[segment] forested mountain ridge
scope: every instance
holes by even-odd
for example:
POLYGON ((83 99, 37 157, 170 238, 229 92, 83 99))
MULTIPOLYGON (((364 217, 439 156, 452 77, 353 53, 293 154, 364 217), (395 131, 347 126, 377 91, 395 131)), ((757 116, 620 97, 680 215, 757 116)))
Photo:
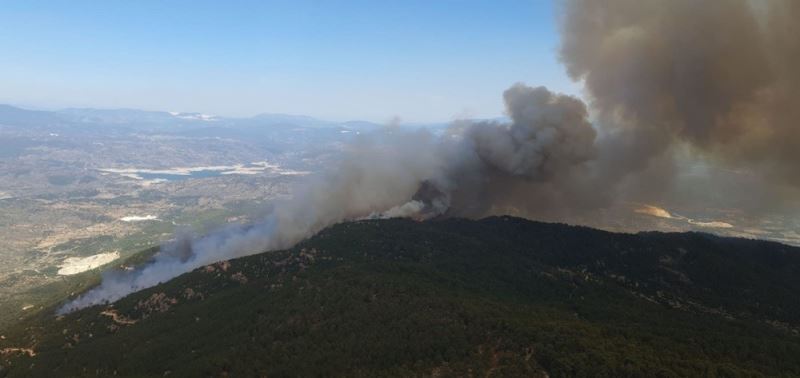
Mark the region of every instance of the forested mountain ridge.
POLYGON ((800 375, 800 274, 800 249, 776 243, 719 237, 695 233, 670 234, 664 233, 617 234, 580 227, 535 222, 511 217, 494 217, 476 221, 453 219, 418 222, 403 219, 358 221, 336 225, 288 250, 261 254, 210 265, 110 305, 92 307, 58 318, 47 312, 3 332, 1 376, 108 375, 239 376, 468 376, 795 376, 800 375))

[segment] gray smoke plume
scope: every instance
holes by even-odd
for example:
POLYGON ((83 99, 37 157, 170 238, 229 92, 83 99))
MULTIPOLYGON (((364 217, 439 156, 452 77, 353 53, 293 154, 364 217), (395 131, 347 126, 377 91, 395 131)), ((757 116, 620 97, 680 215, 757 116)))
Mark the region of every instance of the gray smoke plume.
POLYGON ((602 126, 608 134, 609 153, 623 154, 620 158, 608 157, 626 174, 646 168, 651 161, 671 152, 676 143, 685 143, 705 158, 739 168, 762 172, 772 181, 800 186, 800 170, 796 166, 800 158, 800 69, 800 2, 792 0, 750 1, 740 0, 710 1, 678 0, 573 0, 565 3, 563 8, 561 58, 570 76, 583 82, 602 126))
POLYGON ((448 215, 477 217, 493 214, 545 215, 555 212, 564 213, 584 206, 583 201, 574 201, 575 194, 582 191, 583 182, 589 174, 590 162, 596 158, 596 131, 588 120, 588 110, 582 101, 573 97, 555 94, 543 87, 533 88, 518 84, 505 91, 504 98, 511 123, 469 122, 453 125, 447 134, 442 149, 447 167, 445 185, 441 190, 451 196, 448 215))
POLYGON ((63 306, 59 313, 65 313, 91 305, 112 302, 134 292, 166 281, 178 275, 217 261, 288 247, 328 226, 345 220, 372 217, 414 216, 421 219, 446 214, 479 216, 498 206, 510 206, 515 201, 503 197, 516 190, 496 183, 504 181, 539 187, 566 178, 593 156, 595 132, 587 119, 587 109, 580 100, 552 93, 542 87, 537 88, 515 85, 504 93, 512 123, 473 123, 456 125, 440 138, 425 130, 409 131, 394 127, 358 138, 347 146, 337 167, 323 175, 309 180, 296 189, 294 198, 277 204, 265 219, 255 224, 230 226, 204 236, 181 235, 174 241, 164 245, 151 263, 130 272, 112 272, 105 275, 102 284, 63 306))
POLYGON ((516 83, 503 94, 510 122, 456 122, 439 137, 425 130, 409 131, 394 127, 358 138, 346 148, 336 168, 303 184, 292 199, 276 204, 270 216, 251 226, 231 226, 201 237, 184 236, 164 246, 153 262, 132 272, 115 272, 105 276, 101 285, 62 307, 61 312, 112 301, 212 262, 290 246, 330 225, 352 219, 404 216, 422 219, 438 216, 479 217, 494 214, 509 214, 551 220, 563 220, 622 201, 677 200, 717 190, 683 171, 679 161, 697 159, 751 172, 762 178, 729 192, 741 208, 750 199, 752 208, 764 207, 765 198, 774 203, 796 197, 800 179, 800 123, 800 22, 800 1, 771 0, 767 2, 672 0, 574 0, 563 3, 561 57, 571 77, 584 82, 591 107, 576 98, 516 83), (675 188, 690 182, 692 190, 675 188))
POLYGON ((382 212, 406 201, 413 196, 423 181, 437 175, 437 169, 433 135, 424 131, 403 133, 388 131, 377 135, 359 139, 347 148, 338 168, 320 177, 313 178, 295 189, 296 194, 293 199, 276 204, 274 209, 264 220, 252 225, 235 225, 223 228, 204 236, 196 237, 189 234, 179 235, 175 241, 163 245, 153 261, 133 271, 126 272, 112 271, 104 276, 102 284, 61 307, 58 313, 66 313, 88 306, 115 301, 133 292, 150 287, 202 266, 219 261, 275 249, 286 248, 328 226, 344 220, 358 218, 382 212))

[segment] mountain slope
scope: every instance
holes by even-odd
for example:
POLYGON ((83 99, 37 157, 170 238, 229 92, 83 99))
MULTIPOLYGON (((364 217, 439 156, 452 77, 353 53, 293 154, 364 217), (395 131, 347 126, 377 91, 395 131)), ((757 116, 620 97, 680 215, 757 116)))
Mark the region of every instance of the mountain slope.
POLYGON ((6 331, 0 349, 4 348, 2 376, 88 375, 269 376, 324 375, 351 376, 463 375, 586 376, 800 376, 800 309, 795 302, 800 289, 800 249, 775 243, 721 238, 703 234, 616 234, 578 227, 533 222, 509 217, 496 217, 478 221, 448 220, 419 223, 407 220, 364 221, 337 225, 287 251, 271 252, 207 266, 109 305, 86 309, 55 320, 46 314, 6 331))

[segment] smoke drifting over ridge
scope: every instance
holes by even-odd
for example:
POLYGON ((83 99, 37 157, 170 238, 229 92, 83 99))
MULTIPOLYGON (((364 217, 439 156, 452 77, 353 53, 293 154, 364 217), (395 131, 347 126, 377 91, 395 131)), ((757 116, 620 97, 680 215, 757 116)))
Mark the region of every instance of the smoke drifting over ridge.
POLYGON ((393 127, 360 137, 346 147, 338 166, 323 175, 311 178, 296 189, 294 198, 276 204, 271 214, 257 224, 230 226, 204 236, 179 235, 176 241, 164 245, 151 263, 130 272, 111 272, 105 275, 102 284, 62 307, 59 312, 64 313, 92 305, 115 301, 133 292, 156 285, 178 275, 217 261, 275 249, 286 248, 332 224, 350 219, 405 216, 424 218, 440 215, 478 216, 496 211, 495 206, 509 205, 520 200, 505 197, 514 185, 551 185, 562 177, 567 177, 593 156, 594 130, 587 119, 588 113, 583 103, 575 98, 554 94, 542 87, 537 88, 515 85, 504 93, 512 123, 467 123, 455 125, 439 138, 427 130, 409 131, 393 127))
MULTIPOLYGON (((559 221, 621 201, 651 200, 671 195, 681 168, 675 165, 676 155, 688 153, 716 164, 757 171, 768 179, 763 185, 770 191, 773 184, 788 187, 787 195, 795 196, 800 182, 800 125, 800 26, 793 22, 800 17, 800 3, 791 1, 749 2, 732 0, 723 2, 623 0, 592 1, 576 0, 563 4, 561 57, 571 77, 584 81, 591 107, 579 99, 520 84, 514 85, 503 94, 510 123, 457 121, 441 136, 425 130, 409 131, 394 127, 361 137, 347 146, 337 167, 298 188, 293 199, 276 204, 272 214, 255 225, 228 227, 199 238, 187 234, 164 246, 153 262, 132 272, 112 272, 105 276, 102 284, 61 308, 60 313, 111 301, 215 261, 288 247, 332 224, 346 220, 373 217, 413 216, 420 219, 436 216, 480 217, 495 214, 510 214, 559 221), (597 121, 590 123, 589 108, 597 121)), ((789 197, 773 197, 777 203, 789 197)))

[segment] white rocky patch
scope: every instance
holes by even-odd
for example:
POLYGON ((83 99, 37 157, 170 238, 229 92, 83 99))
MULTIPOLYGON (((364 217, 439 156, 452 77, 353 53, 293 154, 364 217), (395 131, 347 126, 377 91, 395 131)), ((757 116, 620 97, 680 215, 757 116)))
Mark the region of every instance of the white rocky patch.
POLYGON ((135 222, 153 220, 159 219, 157 217, 153 215, 149 215, 139 216, 133 215, 135 216, 127 216, 120 218, 120 221, 127 222, 135 222))
POLYGON ((73 275, 96 268, 109 263, 121 257, 118 251, 108 253, 103 253, 83 258, 73 257, 65 259, 59 267, 60 268, 57 273, 60 275, 73 275))
MULTIPOLYGON (((222 175, 251 175, 264 172, 281 175, 306 175, 311 172, 283 169, 280 165, 264 161, 253 162, 248 165, 243 164, 193 167, 178 167, 163 169, 123 168, 102 168, 97 170, 104 174, 117 174, 121 176, 137 180, 144 180, 141 174, 161 174, 181 176, 191 176, 194 172, 213 171, 218 172, 222 175)), ((163 181, 156 182, 152 181, 149 183, 158 183, 163 181)))

